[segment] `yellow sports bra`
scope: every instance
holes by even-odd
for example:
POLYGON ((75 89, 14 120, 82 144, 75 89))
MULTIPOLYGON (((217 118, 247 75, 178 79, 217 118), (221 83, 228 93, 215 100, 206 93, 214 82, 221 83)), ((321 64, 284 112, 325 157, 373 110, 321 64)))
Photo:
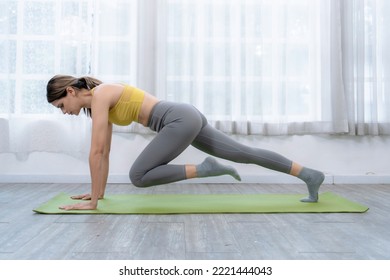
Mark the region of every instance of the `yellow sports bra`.
POLYGON ((124 89, 118 101, 114 107, 109 110, 109 121, 114 124, 122 126, 125 126, 130 124, 134 121, 138 122, 138 118, 142 103, 143 102, 145 93, 141 90, 137 88, 128 85, 124 85, 124 89))

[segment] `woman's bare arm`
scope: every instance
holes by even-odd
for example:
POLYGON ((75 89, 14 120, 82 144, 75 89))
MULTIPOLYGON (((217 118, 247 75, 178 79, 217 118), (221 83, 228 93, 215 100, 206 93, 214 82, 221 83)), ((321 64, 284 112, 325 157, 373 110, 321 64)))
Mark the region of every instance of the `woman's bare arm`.
POLYGON ((98 199, 103 197, 107 181, 109 166, 109 156, 111 141, 112 125, 108 120, 108 114, 110 106, 110 94, 103 94, 95 92, 94 98, 92 102, 92 138, 89 161, 91 180, 91 193, 89 198, 85 196, 83 199, 90 199, 90 201, 59 207, 62 209, 69 210, 73 209, 84 210, 92 210, 97 208, 98 203, 98 199))

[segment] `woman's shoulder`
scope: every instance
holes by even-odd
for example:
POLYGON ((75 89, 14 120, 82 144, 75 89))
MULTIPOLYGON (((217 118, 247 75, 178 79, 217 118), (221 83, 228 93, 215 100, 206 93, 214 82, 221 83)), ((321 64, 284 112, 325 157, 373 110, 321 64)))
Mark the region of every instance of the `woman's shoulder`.
POLYGON ((92 95, 97 97, 99 96, 100 97, 104 96, 106 98, 110 96, 116 96, 121 94, 124 88, 124 85, 120 84, 113 84, 105 83, 97 86, 91 90, 92 95))
POLYGON ((104 83, 97 86, 91 90, 91 92, 93 96, 93 104, 102 103, 109 104, 107 105, 111 108, 116 104, 120 97, 123 91, 125 85, 117 84, 104 83))
POLYGON ((98 92, 107 91, 112 91, 119 90, 123 89, 126 85, 125 84, 113 83, 103 83, 99 85, 98 85, 92 89, 94 93, 98 92))

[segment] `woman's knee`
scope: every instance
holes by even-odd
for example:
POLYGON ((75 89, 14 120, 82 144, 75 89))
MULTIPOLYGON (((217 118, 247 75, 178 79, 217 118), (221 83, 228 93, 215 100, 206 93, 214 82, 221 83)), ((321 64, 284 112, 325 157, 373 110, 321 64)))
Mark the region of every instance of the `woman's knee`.
POLYGON ((145 172, 140 171, 134 168, 131 168, 129 172, 129 176, 131 183, 135 186, 139 188, 142 188, 149 187, 148 185, 143 182, 143 180, 142 180, 145 174, 145 172))

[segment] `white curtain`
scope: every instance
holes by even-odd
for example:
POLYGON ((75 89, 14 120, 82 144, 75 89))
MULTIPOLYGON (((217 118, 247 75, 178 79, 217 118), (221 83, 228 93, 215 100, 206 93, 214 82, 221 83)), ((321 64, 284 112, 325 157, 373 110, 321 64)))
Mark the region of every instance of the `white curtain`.
POLYGON ((159 16, 163 18, 159 24, 159 44, 164 44, 165 52, 161 53, 158 59, 161 80, 159 89, 162 96, 167 99, 193 103, 206 114, 211 123, 221 130, 233 133, 275 135, 314 133, 347 133, 348 127, 342 81, 341 62, 341 33, 339 1, 309 0, 274 0, 252 1, 218 0, 214 1, 202 0, 161 0, 165 9, 159 9, 159 16))
POLYGON ((0 1, 0 152, 8 152, 15 153, 19 159, 26 159, 30 153, 38 151, 62 153, 77 157, 84 157, 88 150, 90 135, 90 121, 86 116, 72 117, 63 115, 46 101, 46 83, 54 74, 67 74, 76 76, 93 75, 107 81, 121 81, 135 84, 136 69, 134 61, 137 41, 136 35, 136 13, 137 1, 121 1, 65 0, 19 1, 0 1))
POLYGON ((206 0, 160 0, 158 42, 160 51, 158 56, 159 92, 163 98, 193 103, 205 113, 213 125, 224 131, 233 133, 275 135, 316 133, 373 135, 389 134, 390 112, 389 108, 390 96, 387 92, 389 85, 389 56, 385 50, 389 50, 388 21, 386 16, 390 10, 388 1, 380 0, 249 0, 245 1, 225 0, 210 1, 206 0))
POLYGON ((88 24, 80 18, 87 18, 88 2, 83 2, 77 5, 77 1, 0 1, 0 8, 0 97, 1 101, 0 112, 0 148, 2 152, 11 152, 16 154, 19 159, 26 159, 31 152, 39 151, 52 152, 62 152, 75 156, 79 156, 87 151, 84 143, 88 136, 89 124, 85 119, 65 118, 58 113, 46 100, 46 84, 49 78, 56 73, 65 72, 72 74, 86 73, 88 66, 85 59, 86 49, 90 41, 88 24))
POLYGON ((389 17, 390 9, 390 2, 385 0, 341 0, 343 20, 342 24, 343 30, 343 76, 346 96, 348 101, 348 109, 347 107, 350 134, 357 135, 373 135, 390 134, 390 35, 389 31, 390 21, 389 17))
MULTIPOLYGON (((124 82, 136 85, 164 99, 192 103, 205 113, 212 124, 223 131, 242 134, 285 135, 289 134, 338 133, 365 135, 390 134, 390 97, 388 93, 390 84, 390 46, 388 34, 390 3, 385 0, 174 0, 1 0, 0 8, 0 152, 12 152, 23 158, 33 151, 61 152, 77 156, 86 153, 91 121, 82 116, 75 118, 62 115, 45 101, 46 81, 55 74, 92 75, 108 82, 124 82)), ((138 125, 129 129, 115 127, 116 131, 142 131, 138 125)))

